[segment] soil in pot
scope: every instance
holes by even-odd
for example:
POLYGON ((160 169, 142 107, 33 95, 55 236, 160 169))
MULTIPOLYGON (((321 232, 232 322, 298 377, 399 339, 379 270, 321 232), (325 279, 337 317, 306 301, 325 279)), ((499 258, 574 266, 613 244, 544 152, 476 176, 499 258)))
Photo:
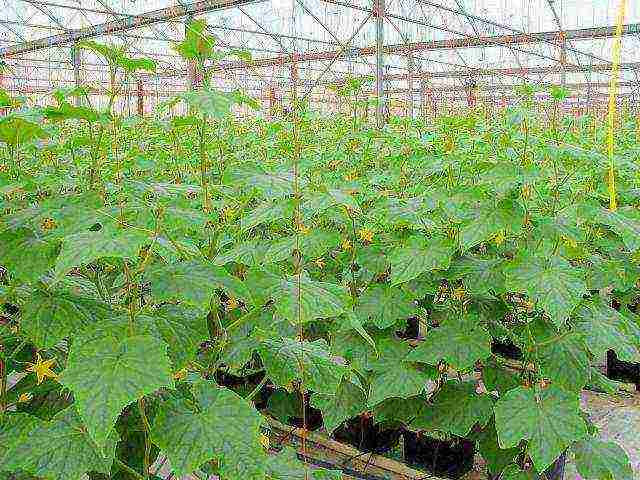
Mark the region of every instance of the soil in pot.
POLYGON ((491 349, 492 353, 509 359, 516 360, 522 360, 522 350, 516 345, 512 342, 508 340, 503 341, 495 339, 494 338, 492 342, 491 349))
POLYGON ((341 425, 333 432, 333 436, 337 441, 351 445, 363 452, 371 452, 379 454, 386 452, 397 446, 402 432, 400 428, 386 427, 381 424, 374 424, 374 420, 371 416, 362 415, 348 420, 341 425))
POLYGON ((640 363, 636 363, 619 360, 617 354, 612 350, 607 351, 607 364, 606 369, 607 373, 607 377, 613 380, 624 382, 633 383, 636 385, 636 389, 640 390, 640 363))
POLYGON ((458 438, 450 440, 440 440, 411 431, 405 431, 403 435, 404 439, 405 459, 408 463, 425 470, 434 475, 447 478, 458 479, 473 469, 474 463, 475 443, 466 439, 458 438))

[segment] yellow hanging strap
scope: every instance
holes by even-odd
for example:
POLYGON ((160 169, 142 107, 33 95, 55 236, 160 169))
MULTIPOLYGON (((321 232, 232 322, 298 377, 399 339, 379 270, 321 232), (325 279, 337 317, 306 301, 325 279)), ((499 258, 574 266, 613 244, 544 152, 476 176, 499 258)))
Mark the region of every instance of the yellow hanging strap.
POLYGON ((609 206, 611 211, 617 210, 617 204, 615 180, 614 149, 615 149, 614 141, 615 121, 617 115, 616 106, 616 99, 619 76, 622 38, 622 33, 626 11, 626 0, 620 0, 613 50, 612 73, 609 88, 608 129, 607 139, 609 162, 608 182, 609 196, 609 206))

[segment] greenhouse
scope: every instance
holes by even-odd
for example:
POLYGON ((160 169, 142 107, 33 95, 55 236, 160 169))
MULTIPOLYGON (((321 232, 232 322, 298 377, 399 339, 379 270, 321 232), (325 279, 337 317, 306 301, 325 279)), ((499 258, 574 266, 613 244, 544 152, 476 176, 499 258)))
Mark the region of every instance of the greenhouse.
POLYGON ((0 480, 640 480, 640 1, 629 0, 0 0, 0 480))

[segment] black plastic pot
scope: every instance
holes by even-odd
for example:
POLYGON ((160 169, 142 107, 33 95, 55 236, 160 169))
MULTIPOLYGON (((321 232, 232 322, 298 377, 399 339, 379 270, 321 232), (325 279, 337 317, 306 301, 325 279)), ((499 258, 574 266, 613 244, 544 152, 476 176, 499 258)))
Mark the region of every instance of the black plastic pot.
POLYGON ((333 432, 333 436, 337 441, 351 445, 363 452, 371 452, 379 454, 389 451, 398 445, 402 430, 398 428, 386 428, 380 424, 375 425, 372 417, 362 415, 348 420, 345 422, 333 432))
POLYGON ((306 427, 306 430, 311 431, 319 430, 323 425, 323 419, 321 410, 312 407, 309 403, 308 397, 305 403, 305 418, 299 417, 288 417, 287 424, 300 428, 306 427))
MULTIPOLYGON (((534 475, 534 478, 541 480, 563 480, 565 470, 566 462, 566 451, 550 466, 540 475, 534 475)), ((501 475, 489 475, 489 480, 500 480, 501 475)))
POLYGON ((640 390, 640 363, 636 363, 619 360, 615 351, 609 350, 607 353, 607 358, 606 373, 607 377, 613 380, 636 384, 636 389, 640 390))
POLYGON ((512 342, 508 340, 504 341, 493 339, 492 343, 491 348, 492 353, 509 359, 516 360, 521 360, 523 355, 522 354, 522 350, 516 345, 512 342))
POLYGON ((411 431, 403 431, 404 442, 405 460, 410 464, 423 469, 436 476, 454 479, 458 479, 473 469, 476 443, 459 437, 453 440, 440 440, 411 431))

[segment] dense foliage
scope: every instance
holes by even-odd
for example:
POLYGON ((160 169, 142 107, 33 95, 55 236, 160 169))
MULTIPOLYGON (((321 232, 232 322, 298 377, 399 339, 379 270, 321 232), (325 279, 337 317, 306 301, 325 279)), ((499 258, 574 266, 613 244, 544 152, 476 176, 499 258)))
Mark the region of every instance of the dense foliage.
MULTIPOLYGON (((175 100, 189 104, 190 115, 167 119, 126 118, 74 104, 79 91, 58 91, 50 108, 29 108, 5 94, 0 99, 13 110, 0 121, 0 139, 6 146, 0 165, 0 285, 1 313, 0 470, 23 478, 78 479, 87 471, 91 478, 148 478, 148 468, 162 451, 178 476, 198 470, 219 473, 223 479, 305 478, 304 467, 290 451, 267 456, 262 436, 263 416, 253 405, 264 385, 280 389, 268 400, 274 412, 292 409, 290 392, 311 393, 301 397, 322 411, 327 431, 366 411, 378 422, 393 423, 441 437, 466 437, 475 440, 492 473, 505 472, 505 478, 531 478, 530 463, 540 473, 568 448, 584 478, 632 478, 628 461, 619 446, 594 439, 595 431, 580 407, 579 394, 586 386, 614 393, 618 386, 591 366, 613 348, 622 360, 640 361, 640 326, 637 315, 640 231, 637 125, 625 115, 620 120, 615 160, 618 208, 610 211, 603 127, 593 118, 537 117, 529 100, 489 117, 480 110, 431 123, 396 119, 380 133, 354 113, 328 120, 301 108, 273 120, 232 117, 231 105, 254 103, 244 95, 220 93, 206 85, 175 100), (220 387, 220 374, 242 377, 263 373, 250 389, 220 387), (511 361, 491 351, 495 340, 520 348, 521 362, 511 361), (8 389, 8 376, 18 380, 8 389)), ((179 51, 188 58, 210 57, 213 52, 198 34, 179 51)), ((338 473, 313 469, 313 478, 339 478, 338 473)), ((132 64, 115 54, 114 71, 132 64)), ((153 66, 133 62, 132 71, 153 66)))

